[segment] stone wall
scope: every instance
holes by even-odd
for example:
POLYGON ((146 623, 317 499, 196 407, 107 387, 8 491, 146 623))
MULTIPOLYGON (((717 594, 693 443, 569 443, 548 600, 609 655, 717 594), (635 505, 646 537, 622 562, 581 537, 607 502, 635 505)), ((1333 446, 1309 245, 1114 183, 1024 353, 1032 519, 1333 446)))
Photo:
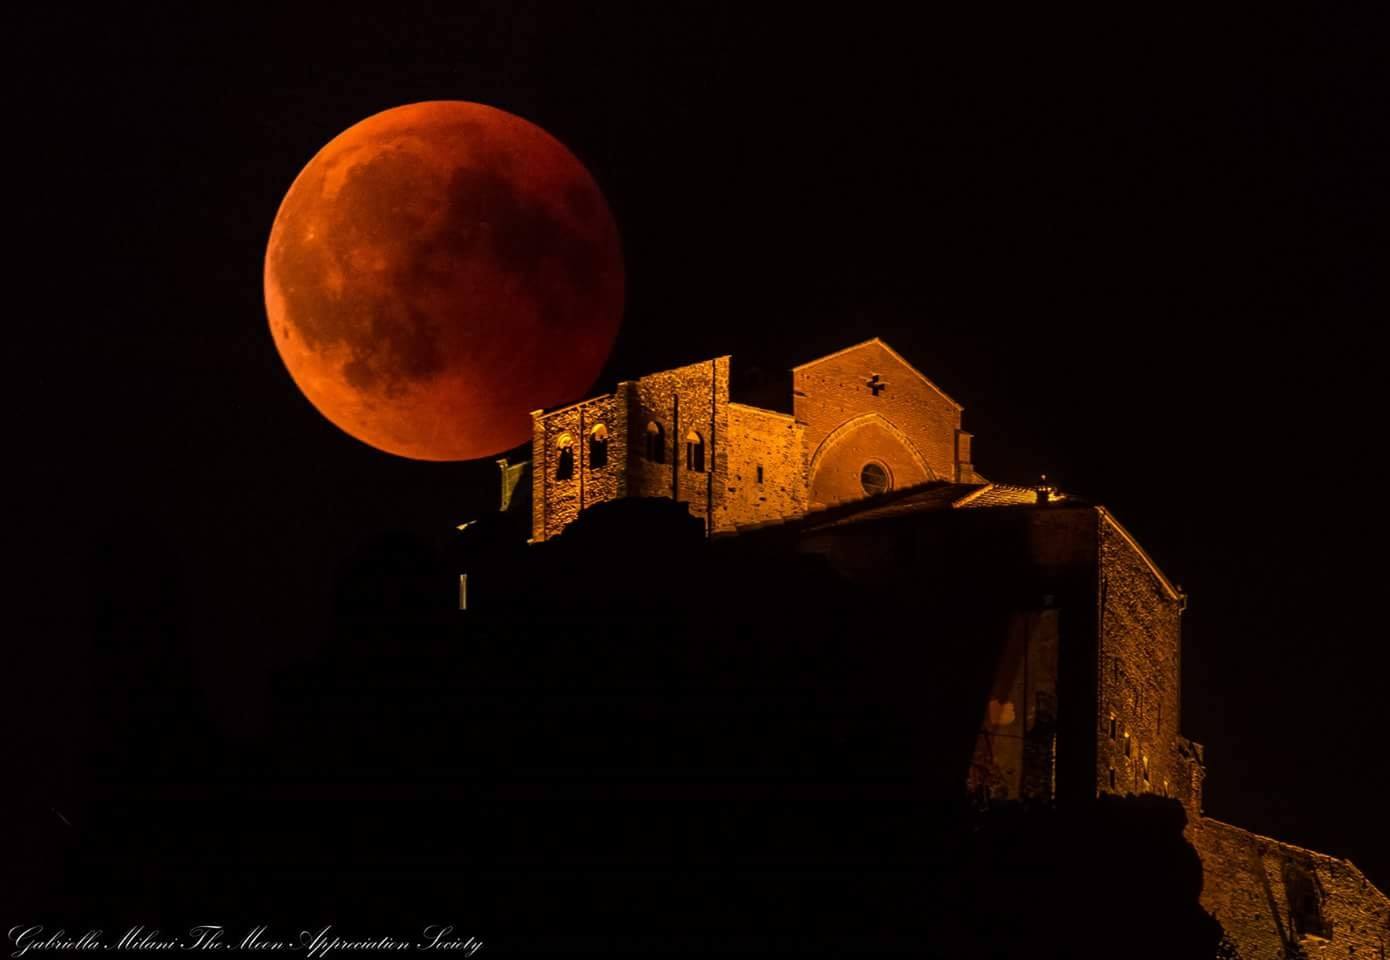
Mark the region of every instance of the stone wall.
POLYGON ((728 392, 729 360, 727 356, 645 376, 632 384, 629 405, 629 436, 632 452, 629 468, 630 495, 668 497, 688 503, 692 514, 713 525, 713 510, 727 484, 728 392), (703 469, 693 469, 687 454, 687 438, 693 431, 705 447, 703 469), (662 439, 661 462, 647 456, 648 424, 658 425, 662 439))
POLYGON ((1191 809, 1196 801, 1188 794, 1192 771, 1178 768, 1175 749, 1180 730, 1180 622, 1183 599, 1146 557, 1140 547, 1107 511, 1099 509, 1098 533, 1100 557, 1099 584, 1102 633, 1098 650, 1097 783, 1099 791, 1121 794, 1155 793, 1179 798, 1191 809))
POLYGON ((1274 960, 1352 958, 1359 960, 1382 960, 1390 955, 1390 900, 1351 863, 1252 833, 1210 818, 1192 818, 1186 834, 1203 862, 1202 906, 1222 924, 1242 960, 1274 960))
MULTIPOLYGON (((993 638, 1005 630, 981 725, 975 728, 979 699, 949 715, 967 720, 966 735, 978 732, 969 782, 978 795, 999 799, 1148 793, 1176 798, 1187 808, 1187 834, 1203 863, 1202 906, 1221 922, 1244 960, 1335 957, 1387 959, 1390 907, 1385 896, 1349 863, 1201 817, 1203 749, 1180 735, 1181 594, 1105 508, 1039 503, 1031 490, 970 500, 973 525, 943 526, 945 540, 914 539, 907 515, 892 527, 860 528, 857 538, 841 530, 828 557, 839 571, 869 571, 876 589, 883 589, 883 569, 898 570, 896 588, 920 592, 922 582, 948 583, 958 628, 993 638), (1010 615, 996 625, 987 616, 1010 615)), ((675 498, 712 533, 803 515, 822 501, 863 497, 858 475, 866 458, 884 462, 899 487, 930 479, 973 480, 970 436, 959 429, 961 409, 884 346, 873 340, 794 371, 796 417, 728 402, 729 358, 718 358, 618 384, 616 392, 533 417, 533 539, 552 537, 596 503, 629 496, 675 498), (606 463, 595 464, 590 438, 599 426, 606 432, 606 463), (649 455, 648 424, 659 425, 660 448, 649 455), (686 451, 693 432, 703 458, 686 451)), ((911 521, 924 527, 947 519, 945 513, 911 521)), ((927 711, 913 690, 913 711, 927 711)))
POLYGON ((876 491, 865 485, 865 471, 871 466, 879 471, 877 492, 910 488, 941 478, 927 463, 910 438, 876 413, 867 413, 854 418, 830 434, 815 453, 809 466, 808 497, 810 505, 815 509, 862 499, 876 491))
POLYGON ((965 483, 980 483, 987 482, 981 475, 976 472, 973 462, 973 434, 959 429, 956 432, 956 482, 965 483))
POLYGON ((858 473, 865 459, 882 459, 894 475, 894 487, 903 488, 925 479, 958 480, 957 432, 961 425, 961 407, 878 340, 872 340, 797 368, 793 372, 794 413, 797 420, 805 424, 811 504, 837 502, 847 490, 857 496, 858 473), (852 483, 838 474, 852 475, 852 483))
POLYGON ((799 516, 806 511, 807 497, 806 463, 804 449, 804 427, 788 415, 731 402, 728 406, 728 434, 725 448, 728 454, 728 477, 716 514, 715 530, 731 530, 739 526, 799 516))
POLYGON ((584 508, 627 495, 628 409, 620 392, 597 397, 548 413, 533 412, 532 482, 533 486, 533 539, 542 540, 554 535, 575 519, 584 508))
POLYGON ((877 339, 793 370, 795 417, 729 402, 729 357, 722 357, 622 382, 614 393, 553 411, 533 413, 533 540, 554 536, 590 505, 623 496, 669 497, 686 503, 711 533, 804 514, 808 509, 865 497, 863 470, 870 461, 880 467, 881 489, 901 489, 934 480, 976 479, 970 461, 970 434, 960 431, 960 407, 877 339), (590 464, 589 434, 600 421, 608 431, 608 463, 598 468, 590 464), (650 456, 649 424, 658 440, 650 456))

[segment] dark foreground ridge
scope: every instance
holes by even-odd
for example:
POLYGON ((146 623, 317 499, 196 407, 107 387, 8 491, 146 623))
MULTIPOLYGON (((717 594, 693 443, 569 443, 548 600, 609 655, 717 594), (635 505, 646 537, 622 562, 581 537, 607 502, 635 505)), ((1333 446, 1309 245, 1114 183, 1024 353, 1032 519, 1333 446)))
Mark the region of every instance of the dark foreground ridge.
MULTIPOLYGON (((189 683, 174 675, 149 687, 127 736, 103 759, 79 828, 29 838, 52 868, 19 902, 40 922, 121 928, 135 922, 175 929, 195 923, 282 924, 287 931, 331 922, 347 934, 401 936, 429 923, 449 922, 501 953, 513 948, 629 950, 903 949, 927 956, 1215 957, 1222 928, 1200 908, 1201 862, 1185 838, 1183 805, 1158 796, 985 804, 964 789, 1000 649, 996 619, 1046 585, 1022 569, 980 579, 968 561, 986 511, 942 516, 934 550, 904 554, 901 569, 852 578, 784 530, 713 541, 679 503, 630 499, 592 509, 551 542, 526 548, 504 532, 475 531, 468 563, 491 559, 466 614, 453 603, 460 556, 404 536, 343 572, 339 620, 325 633, 322 654, 277 677, 274 720, 263 736, 231 745, 170 698, 189 683)), ((142 624, 116 617, 106 625, 114 642, 135 637, 142 624)))

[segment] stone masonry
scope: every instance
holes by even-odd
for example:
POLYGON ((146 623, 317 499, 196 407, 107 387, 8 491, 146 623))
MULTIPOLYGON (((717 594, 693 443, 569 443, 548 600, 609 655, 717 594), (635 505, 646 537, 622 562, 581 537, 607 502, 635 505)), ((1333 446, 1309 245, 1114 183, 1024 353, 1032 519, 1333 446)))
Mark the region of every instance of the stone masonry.
POLYGON ((1181 618, 1187 599, 1110 512, 1048 489, 991 484, 976 473, 960 406, 883 342, 877 338, 794 368, 791 415, 730 401, 728 356, 620 382, 613 393, 533 415, 531 525, 533 543, 554 537, 592 505, 626 497, 660 497, 683 502, 711 536, 791 524, 812 531, 965 509, 1026 518, 1032 561, 1050 582, 1071 584, 1067 597, 1043 596, 1009 618, 967 782, 972 793, 992 802, 1079 794, 1159 795, 1179 801, 1187 811, 1187 836, 1204 864, 1203 907, 1220 921, 1243 960, 1386 957, 1390 944, 1390 900, 1348 862, 1245 831, 1202 815, 1202 786, 1206 773, 1202 748, 1181 735, 1181 618), (1058 790, 1059 754, 1080 776, 1058 790), (1060 662, 1082 665, 1068 668, 1072 686, 1059 681, 1060 662))
POLYGON ((978 480, 970 460, 970 435, 961 430, 961 407, 877 338, 794 369, 793 415, 730 402, 728 356, 620 382, 615 391, 556 410, 533 412, 533 540, 556 536, 588 506, 626 496, 669 497, 683 503, 715 533, 802 516, 809 511, 935 480, 978 480), (601 453, 595 432, 608 439, 601 453))

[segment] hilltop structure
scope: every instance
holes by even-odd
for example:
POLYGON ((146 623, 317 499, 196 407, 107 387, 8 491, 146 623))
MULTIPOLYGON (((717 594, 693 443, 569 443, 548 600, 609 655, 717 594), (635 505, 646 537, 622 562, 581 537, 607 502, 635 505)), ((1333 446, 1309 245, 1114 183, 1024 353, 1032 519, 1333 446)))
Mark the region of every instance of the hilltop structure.
POLYGON ((962 407, 877 338, 797 367, 793 372, 793 411, 788 414, 730 401, 728 356, 622 382, 614 392, 552 411, 533 412, 532 473, 533 539, 554 537, 589 506, 626 497, 667 497, 686 502, 712 535, 796 517, 832 505, 935 481, 978 482, 971 460, 971 435, 961 429, 962 407))
POLYGON ((1181 619, 1187 598, 1107 509, 1050 488, 990 483, 976 472, 960 405, 884 343, 876 338, 794 368, 790 415, 730 401, 728 356, 620 383, 615 391, 555 411, 535 411, 531 460, 522 465, 501 461, 504 511, 523 511, 529 498, 531 543, 555 540, 594 506, 631 498, 664 498, 685 504, 712 543, 735 539, 743 550, 777 549, 822 558, 845 579, 918 606, 924 633, 903 643, 935 644, 944 663, 952 646, 988 651, 972 759, 958 775, 972 795, 984 801, 1067 801, 1102 795, 1157 795, 1178 801, 1187 812, 1187 835, 1205 870, 1200 903, 1224 926, 1242 957, 1385 957, 1390 946, 1390 901, 1349 862, 1253 834, 1202 815, 1202 786, 1206 773, 1202 747, 1181 734, 1181 619))

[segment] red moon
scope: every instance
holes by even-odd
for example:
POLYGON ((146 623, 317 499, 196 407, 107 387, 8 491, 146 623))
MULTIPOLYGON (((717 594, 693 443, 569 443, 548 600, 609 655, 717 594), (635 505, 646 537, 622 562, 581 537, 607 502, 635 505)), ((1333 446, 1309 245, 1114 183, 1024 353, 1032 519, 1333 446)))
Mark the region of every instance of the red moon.
POLYGON ((352 436, 383 451, 421 460, 464 460, 495 454, 524 443, 531 435, 530 411, 578 400, 595 381, 616 337, 623 310, 624 272, 618 232, 601 192, 583 165, 556 139, 526 120, 482 104, 438 100, 402 106, 372 116, 347 129, 318 152, 293 182, 275 217, 264 263, 265 300, 272 336, 295 383, 325 417, 352 436))

